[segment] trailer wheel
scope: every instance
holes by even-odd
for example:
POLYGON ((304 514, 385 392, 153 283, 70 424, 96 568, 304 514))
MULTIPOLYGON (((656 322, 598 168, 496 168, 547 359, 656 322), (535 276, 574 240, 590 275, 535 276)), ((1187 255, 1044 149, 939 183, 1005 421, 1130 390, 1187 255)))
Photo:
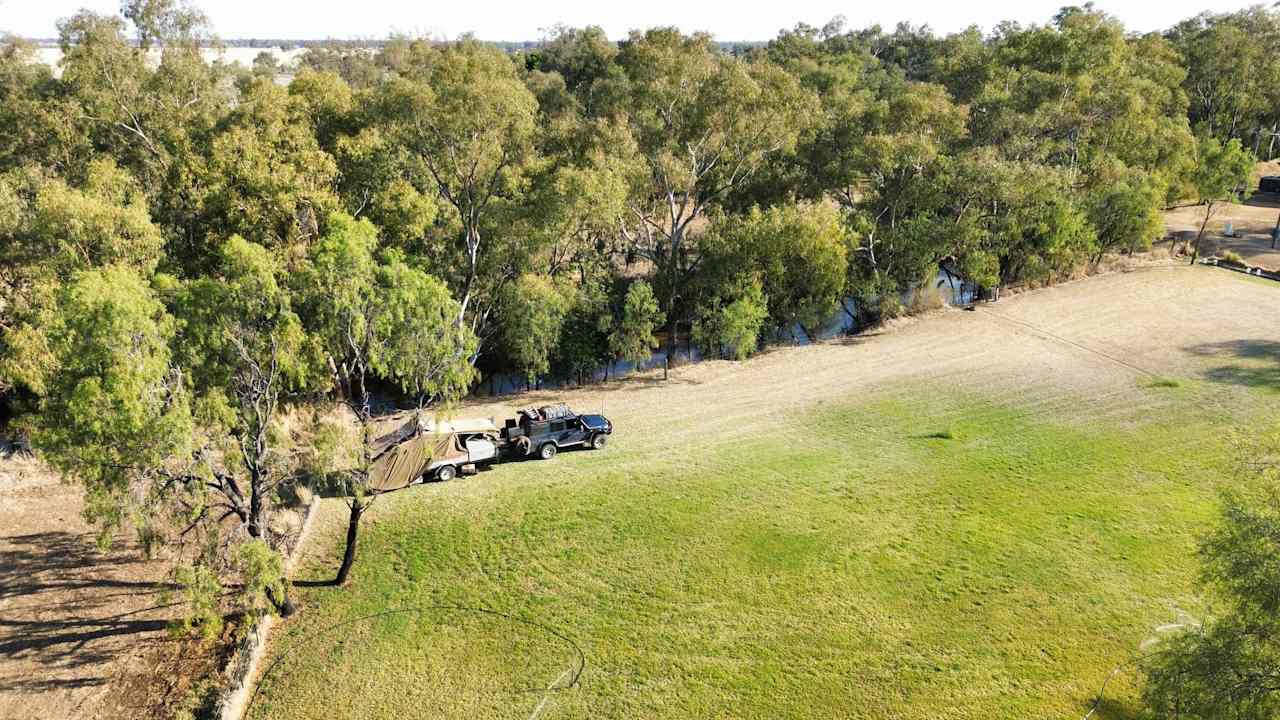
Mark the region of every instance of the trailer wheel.
POLYGON ((590 444, 593 449, 600 450, 604 449, 606 447, 608 436, 603 433, 598 433, 592 436, 590 444))
POLYGON ((555 457, 558 449, 554 443, 545 443, 539 450, 539 456, 544 460, 549 460, 555 457))
POLYGON ((456 468, 449 465, 445 465, 440 468, 437 473, 438 479, 443 482, 447 482, 453 480, 456 476, 456 468))

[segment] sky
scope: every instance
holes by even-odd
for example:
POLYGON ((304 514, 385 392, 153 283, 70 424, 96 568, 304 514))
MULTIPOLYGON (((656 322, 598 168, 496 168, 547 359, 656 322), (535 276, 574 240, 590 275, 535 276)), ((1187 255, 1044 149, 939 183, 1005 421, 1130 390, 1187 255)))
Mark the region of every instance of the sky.
MULTIPOLYGON (((194 3, 210 16, 216 33, 223 38, 282 38, 287 39, 384 38, 392 31, 448 39, 470 32, 483 40, 536 40, 545 36, 544 29, 560 23, 572 26, 601 25, 611 38, 623 38, 630 29, 673 24, 687 32, 707 30, 721 40, 766 40, 802 21, 819 27, 837 15, 844 15, 850 27, 858 28, 877 23, 889 29, 901 21, 928 25, 937 32, 948 33, 975 23, 987 31, 1006 18, 1026 24, 1047 22, 1067 0, 982 0, 967 2, 952 0, 896 0, 892 2, 851 2, 847 0, 790 0, 786 2, 758 2, 723 0, 652 0, 636 1, 560 0, 544 3, 521 0, 477 0, 434 2, 403 0, 360 0, 356 3, 322 0, 198 0, 194 3)), ((110 13, 118 12, 121 0, 0 0, 0 30, 31 38, 56 37, 56 21, 83 8, 110 13)), ((1257 0, 1102 0, 1095 5, 1121 19, 1130 30, 1141 31, 1160 30, 1209 8, 1219 13, 1253 5, 1257 0)))

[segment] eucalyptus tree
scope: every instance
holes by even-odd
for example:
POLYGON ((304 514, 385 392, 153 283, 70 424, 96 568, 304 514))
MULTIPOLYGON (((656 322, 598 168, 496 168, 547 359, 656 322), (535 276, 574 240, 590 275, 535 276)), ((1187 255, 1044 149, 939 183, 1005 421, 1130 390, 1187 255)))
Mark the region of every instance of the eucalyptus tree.
POLYGON ((772 326, 779 331, 790 332, 797 327, 811 339, 816 338, 816 331, 835 311, 846 290, 847 268, 856 238, 849 230, 833 203, 780 205, 764 210, 755 208, 745 215, 718 218, 703 247, 714 275, 730 273, 753 278, 760 284, 772 326))
POLYGON ((617 44, 610 41, 603 29, 597 26, 577 28, 556 25, 551 30, 548 39, 537 52, 536 64, 538 70, 556 73, 562 77, 567 91, 576 97, 589 114, 593 110, 594 102, 592 90, 598 80, 617 75, 620 71, 616 61, 618 50, 617 44))
POLYGON ((227 552, 195 558, 201 564, 234 562, 240 529, 249 538, 263 540, 273 553, 279 544, 268 533, 271 497, 290 472, 270 434, 285 376, 295 376, 300 363, 298 325, 276 283, 281 265, 264 249, 235 238, 224 246, 216 274, 186 282, 154 274, 164 255, 162 234, 149 218, 145 196, 132 177, 109 160, 91 161, 84 184, 77 188, 34 171, 11 173, 0 181, 0 245, 4 254, 4 316, 0 323, 0 385, 21 387, 31 398, 21 424, 30 429, 33 447, 63 472, 85 484, 92 518, 105 541, 130 522, 149 544, 216 545, 227 552))
POLYGON ((1195 170, 1192 179, 1200 203, 1204 205, 1203 219, 1193 244, 1190 261, 1193 265, 1198 257, 1202 240, 1208 225, 1221 203, 1237 199, 1249 178, 1255 162, 1251 154, 1242 147, 1239 138, 1224 143, 1211 136, 1202 136, 1199 141, 1195 170))
POLYGON ((0 33, 0 172, 24 166, 37 165, 62 173, 83 169, 84 159, 92 153, 79 119, 82 114, 74 101, 65 96, 49 65, 39 62, 34 44, 16 36, 0 33))
MULTIPOLYGON (((264 413, 274 410, 273 387, 256 368, 262 347, 245 324, 224 340, 237 349, 231 358, 237 365, 224 382, 238 391, 239 407, 230 408, 220 386, 203 377, 193 382, 174 350, 180 326, 143 274, 126 264, 81 271, 58 291, 57 303, 44 328, 53 360, 36 411, 25 418, 34 448, 57 469, 85 486, 87 518, 99 527, 99 543, 105 547, 125 524, 132 524, 146 553, 163 545, 174 563, 174 574, 191 602, 185 627, 213 638, 221 624, 220 599, 224 578, 232 572, 242 579, 240 599, 251 616, 263 613, 268 602, 283 610, 287 608, 278 540, 267 533, 268 503, 274 480, 263 463, 271 459, 264 413), (232 433, 243 456, 220 457, 227 431, 232 433)), ((250 319, 216 316, 221 323, 250 323, 250 319)), ((281 356, 272 345, 272 363, 281 356)), ((206 366, 216 363, 215 358, 202 358, 206 366)))
POLYGON ((1071 270, 1094 256, 1097 249, 1097 232, 1072 192, 1070 171, 1035 163, 1004 159, 994 149, 983 148, 961 154, 950 164, 942 189, 946 208, 923 229, 945 236, 943 249, 955 261, 963 276, 987 288, 1020 280, 1048 280, 1071 270))
POLYGON ((1280 14, 1274 8, 1257 6, 1232 13, 1203 13, 1174 25, 1166 34, 1181 55, 1181 63, 1186 69, 1185 90, 1190 99, 1189 116, 1194 127, 1224 142, 1238 138, 1246 148, 1252 146, 1254 153, 1273 157, 1280 120, 1277 104, 1280 98, 1280 14))
POLYGON ((83 11, 59 22, 60 42, 63 54, 61 82, 79 103, 86 128, 98 149, 108 151, 137 176, 154 201, 169 172, 186 162, 190 154, 198 151, 199 142, 228 108, 230 99, 222 83, 226 73, 218 66, 207 64, 200 55, 201 44, 211 40, 206 27, 195 16, 175 19, 156 18, 138 32, 151 43, 151 33, 173 28, 175 35, 159 38, 163 46, 158 66, 151 68, 144 49, 129 42, 125 35, 126 26, 122 18, 83 11))
POLYGON ((209 23, 204 13, 194 6, 180 0, 124 0, 121 5, 121 14, 134 25, 138 47, 144 51, 159 46, 168 46, 178 43, 204 41, 209 23))
POLYGON ((608 337, 608 346, 614 357, 637 364, 649 359, 659 344, 654 332, 662 322, 662 314, 651 286, 643 280, 636 280, 629 285, 623 299, 621 311, 612 324, 608 337))
POLYGON ((1153 241, 1165 233, 1164 219, 1159 209, 1164 199, 1160 181, 1142 172, 1128 171, 1120 173, 1109 186, 1095 190, 1086 199, 1086 211, 1098 237, 1093 263, 1099 262, 1105 253, 1119 251, 1130 253, 1149 250, 1153 241))
POLYGON ((785 199, 788 187, 797 197, 838 204, 852 233, 846 287, 864 311, 882 297, 919 282, 946 252, 941 235, 916 232, 922 225, 915 219, 938 214, 943 197, 937 192, 950 158, 967 139, 968 108, 954 103, 945 87, 936 83, 909 79, 894 62, 928 45, 918 29, 903 28, 896 36, 845 32, 841 23, 833 23, 820 30, 805 26, 783 33, 766 47, 766 54, 819 94, 820 108, 815 120, 798 144, 791 171, 779 179, 783 190, 771 196, 785 199), (908 36, 923 44, 915 50, 894 50, 891 44, 908 36))
POLYGON ((77 188, 33 168, 0 175, 0 393, 18 387, 38 397, 47 390, 47 377, 55 363, 47 331, 56 312, 58 292, 80 272, 110 266, 129 267, 148 277, 162 259, 162 234, 149 217, 147 200, 132 177, 108 159, 97 159, 88 164, 85 181, 77 188))
POLYGON ((535 145, 537 101, 521 80, 510 58, 495 48, 470 40, 438 46, 419 41, 412 47, 400 77, 387 82, 381 90, 392 138, 412 154, 412 160, 426 172, 450 216, 447 220, 456 228, 459 243, 458 266, 450 268, 460 301, 457 322, 479 331, 488 321, 496 291, 485 264, 499 259, 495 240, 503 240, 500 217, 526 187, 529 173, 538 161, 535 145))
POLYGON ((740 277, 735 285, 725 286, 716 302, 700 304, 697 318, 693 324, 692 335, 693 342, 707 355, 743 361, 759 349, 761 333, 768 318, 767 300, 757 279, 749 277, 740 277))
POLYGON ((476 350, 475 336, 465 325, 458 326, 459 305, 441 281, 407 265, 397 252, 379 253, 377 231, 370 221, 338 213, 330 218, 326 234, 310 248, 307 268, 296 277, 303 308, 302 317, 313 353, 324 360, 334 392, 355 419, 357 437, 347 466, 334 468, 349 508, 345 550, 335 583, 346 583, 356 557, 361 518, 378 496, 369 484, 372 463, 373 379, 379 377, 417 399, 419 408, 432 403, 448 404, 463 396, 475 377, 470 361, 476 350))
POLYGON ((750 63, 717 53, 708 34, 685 36, 673 28, 656 28, 643 33, 633 32, 617 57, 626 77, 614 80, 613 104, 596 112, 624 119, 635 141, 636 153, 628 220, 619 230, 632 250, 655 265, 655 285, 664 301, 669 345, 673 348, 676 328, 683 315, 680 300, 682 286, 696 260, 687 241, 694 224, 726 196, 753 176, 772 155, 792 148, 816 101, 791 75, 770 63, 750 63))
POLYGON ((1146 172, 1163 174, 1166 182, 1186 169, 1186 161, 1192 149, 1190 131, 1185 119, 1186 97, 1181 85, 1184 73, 1170 47, 1155 37, 1130 38, 1119 20, 1087 6, 1063 8, 1048 26, 1021 27, 1011 23, 1001 27, 992 39, 994 63, 988 80, 972 101, 970 132, 974 144, 996 147, 1008 159, 1062 167, 1080 176, 1072 184, 1085 187, 1114 161, 1146 172))
POLYGON ((198 176, 203 190, 199 219, 205 233, 189 248, 183 248, 179 258, 185 265, 199 267, 206 259, 200 249, 216 244, 218 238, 237 234, 255 238, 276 251, 298 246, 299 252, 319 235, 323 219, 338 208, 338 199, 334 192, 337 170, 334 159, 320 147, 311 123, 311 108, 300 95, 294 94, 265 78, 251 80, 243 90, 235 110, 220 122, 198 176))
MULTIPOLYGON (((122 18, 98 15, 85 11, 58 23, 63 54, 60 86, 68 101, 75 105, 74 126, 98 154, 108 154, 136 177, 149 198, 153 220, 162 228, 170 248, 170 260, 179 263, 211 239, 200 217, 205 192, 203 172, 210 142, 221 119, 230 111, 233 100, 228 65, 203 61, 201 46, 213 41, 206 26, 187 22, 194 16, 156 20, 152 29, 174 33, 159 38, 158 65, 152 65, 145 50, 129 42, 122 18)), ((156 5, 167 12, 185 13, 181 8, 162 2, 156 5)), ((82 167, 74 164, 61 172, 72 177, 79 175, 82 167)), ((81 164, 96 154, 86 153, 80 160, 81 164)))
POLYGON ((219 248, 217 261, 210 273, 185 282, 163 277, 158 282, 178 326, 173 353, 177 366, 183 368, 199 412, 205 442, 195 450, 194 460, 211 479, 202 486, 217 498, 201 504, 195 516, 202 519, 217 507, 218 523, 235 516, 251 538, 267 540, 270 547, 279 547, 278 538, 270 537, 269 512, 281 487, 295 480, 296 461, 289 455, 289 443, 279 429, 283 400, 290 392, 306 389, 315 375, 305 351, 305 336, 286 282, 286 265, 280 255, 263 246, 234 235, 219 248))
POLYGON ((505 287, 499 306, 502 316, 500 343, 506 357, 525 378, 527 384, 532 384, 549 371, 566 317, 571 307, 570 288, 558 286, 555 281, 546 276, 526 272, 505 287))
POLYGON ((52 361, 36 413, 27 417, 33 447, 58 470, 82 483, 86 492, 86 517, 98 525, 100 544, 106 545, 127 520, 142 518, 142 527, 171 479, 184 475, 184 461, 191 456, 195 432, 190 396, 181 372, 173 365, 170 347, 175 327, 163 304, 136 269, 120 264, 83 271, 57 291, 57 309, 44 326, 52 361))

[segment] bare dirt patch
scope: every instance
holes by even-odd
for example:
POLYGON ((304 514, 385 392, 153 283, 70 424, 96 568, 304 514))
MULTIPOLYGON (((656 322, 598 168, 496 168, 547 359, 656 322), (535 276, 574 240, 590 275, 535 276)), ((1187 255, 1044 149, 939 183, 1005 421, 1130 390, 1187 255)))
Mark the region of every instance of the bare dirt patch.
POLYGON ((167 718, 186 693, 191 679, 216 665, 215 651, 170 638, 165 626, 178 610, 165 598, 167 566, 163 561, 146 561, 136 545, 123 538, 108 552, 98 551, 92 530, 82 518, 82 490, 62 482, 38 461, 18 453, 0 459, 0 719, 15 720, 34 718, 167 718))
MULTIPOLYGON (((1269 193, 1256 193, 1244 203, 1223 203, 1215 206, 1215 211, 1206 228, 1201 256, 1220 255, 1227 250, 1240 254, 1249 264, 1280 271, 1280 246, 1273 248, 1271 235, 1280 214, 1280 196, 1269 193), (1231 224, 1234 233, 1241 237, 1225 237, 1227 224, 1231 224)), ((1169 210, 1165 216, 1168 233, 1180 239, 1194 239, 1203 221, 1205 208, 1200 205, 1188 205, 1169 210)))

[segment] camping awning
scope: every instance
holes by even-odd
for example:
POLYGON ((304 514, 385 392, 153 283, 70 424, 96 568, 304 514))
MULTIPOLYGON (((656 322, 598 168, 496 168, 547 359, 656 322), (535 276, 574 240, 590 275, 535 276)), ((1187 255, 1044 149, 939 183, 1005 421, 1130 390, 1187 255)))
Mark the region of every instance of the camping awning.
POLYGON ((467 461, 467 452, 459 434, 498 432, 493 419, 458 419, 448 420, 426 419, 421 412, 409 411, 381 417, 373 420, 371 447, 370 488, 376 491, 384 492, 407 487, 423 476, 435 461, 455 460, 460 463, 467 461))

